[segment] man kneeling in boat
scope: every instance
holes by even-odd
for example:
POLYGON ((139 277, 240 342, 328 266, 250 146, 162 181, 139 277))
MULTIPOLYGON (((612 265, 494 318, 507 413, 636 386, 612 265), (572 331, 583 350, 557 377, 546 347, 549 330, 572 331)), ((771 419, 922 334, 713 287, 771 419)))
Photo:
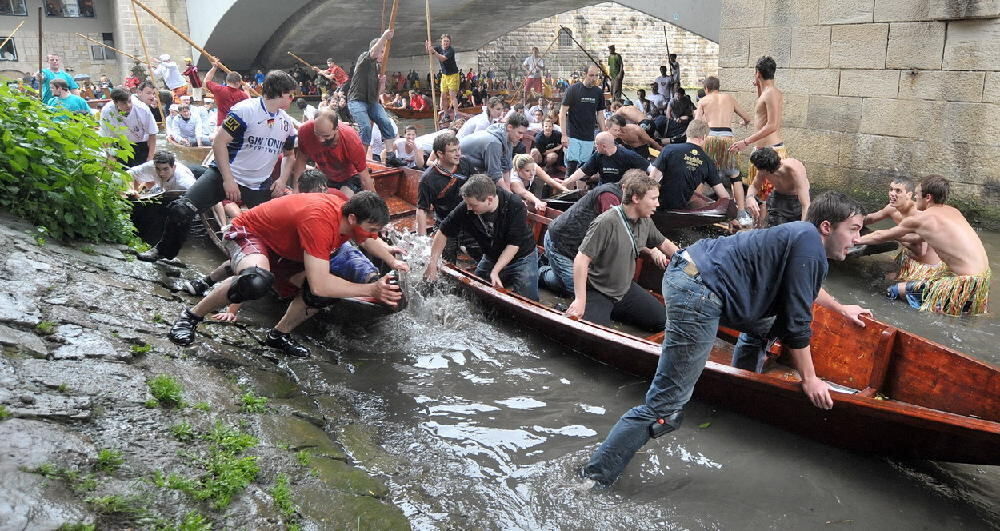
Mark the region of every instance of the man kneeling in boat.
POLYGON ((327 176, 329 187, 340 191, 349 197, 362 190, 374 191, 374 181, 369 172, 366 161, 366 150, 354 128, 340 120, 336 112, 326 109, 318 111, 315 119, 304 123, 299 127, 295 160, 291 173, 293 181, 305 170, 307 161, 312 161, 320 171, 327 176))
POLYGON ((633 281, 637 261, 642 254, 648 255, 657 266, 664 268, 677 248, 672 242, 661 234, 651 219, 659 204, 659 186, 656 180, 644 173, 630 175, 621 181, 623 204, 612 208, 596 218, 587 231, 573 262, 573 277, 575 298, 566 311, 567 315, 607 326, 614 320, 637 326, 648 331, 658 331, 664 328, 664 305, 633 281))
POLYGON ((916 188, 917 208, 922 212, 904 219, 894 228, 876 231, 861 238, 858 244, 873 244, 893 240, 904 240, 915 235, 926 242, 934 250, 946 266, 935 273, 931 278, 898 283, 890 287, 886 295, 893 299, 904 297, 912 307, 952 315, 985 313, 987 308, 991 271, 986 251, 979 237, 959 210, 946 204, 950 186, 949 181, 940 175, 932 175, 924 178, 916 188))
POLYGON ((842 260, 858 239, 863 217, 862 207, 842 193, 830 192, 818 196, 809 209, 808 222, 796 222, 765 230, 751 231, 716 239, 702 239, 690 247, 674 253, 663 279, 662 290, 666 307, 666 329, 659 364, 643 405, 636 406, 623 415, 583 470, 583 475, 605 487, 615 482, 635 453, 651 438, 657 438, 680 427, 683 407, 689 400, 715 341, 720 322, 743 331, 733 351, 734 366, 752 370, 760 367, 770 338, 781 338, 802 378, 802 389, 816 408, 829 409, 834 405, 828 387, 814 372, 810 349, 812 310, 813 302, 832 308, 863 327, 860 315, 871 312, 855 305, 840 305, 820 287, 828 270, 827 259, 842 260))
MULTIPOLYGON (((946 267, 935 251, 925 241, 913 235, 900 242, 904 248, 899 250, 894 261, 896 270, 887 274, 887 279, 903 282, 908 281, 932 279, 946 267)), ((897 225, 907 218, 919 213, 915 196, 916 184, 909 178, 900 176, 893 179, 889 185, 889 203, 880 210, 866 215, 864 221, 866 226, 890 217, 897 225)))
POLYGON ((799 160, 792 158, 782 158, 773 147, 756 148, 750 156, 750 163, 756 169, 755 176, 746 193, 746 208, 757 223, 758 227, 774 226, 795 221, 805 220, 810 203, 809 184, 805 167, 799 160), (757 195, 762 198, 766 208, 761 210, 757 195))
POLYGON ((436 280, 438 273, 438 263, 449 237, 457 237, 462 230, 476 239, 484 253, 475 270, 476 276, 489 280, 494 288, 506 288, 532 300, 538 300, 538 258, 533 234, 527 223, 527 211, 520 197, 498 186, 488 175, 475 174, 459 189, 463 200, 444 220, 433 240, 429 262, 424 277, 429 280, 436 280))
POLYGON ((265 345, 282 350, 288 356, 307 357, 310 351, 290 336, 292 330, 337 298, 354 297, 370 297, 392 306, 402 299, 398 287, 389 284, 389 274, 372 284, 356 284, 330 274, 329 256, 349 239, 394 269, 408 271, 408 265, 395 257, 388 246, 376 233, 389 222, 388 206, 373 192, 366 191, 355 195, 345 203, 342 197, 317 193, 288 195, 268 202, 241 214, 223 236, 235 275, 220 283, 193 308, 185 309, 171 328, 168 338, 175 343, 186 346, 194 342, 197 326, 208 313, 228 303, 239 303, 264 297, 275 284, 289 282, 301 288, 282 318, 266 335, 265 345), (272 273, 279 260, 283 264, 279 276, 272 273))

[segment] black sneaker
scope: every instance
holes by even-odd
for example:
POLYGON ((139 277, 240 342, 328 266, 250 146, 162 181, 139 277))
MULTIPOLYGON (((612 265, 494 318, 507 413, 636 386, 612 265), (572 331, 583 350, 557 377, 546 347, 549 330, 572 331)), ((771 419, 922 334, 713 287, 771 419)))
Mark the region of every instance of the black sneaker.
POLYGON ((272 329, 266 334, 265 343, 267 346, 281 350, 284 354, 288 356, 304 358, 310 356, 309 349, 292 339, 291 335, 286 333, 282 333, 272 329))
POLYGON ((148 250, 138 254, 137 257, 140 261, 149 262, 154 262, 160 259, 161 255, 156 247, 152 247, 152 248, 148 250))
POLYGON ((186 292, 192 295, 199 296, 203 296, 211 287, 213 283, 210 283, 208 277, 203 277, 203 278, 187 281, 185 281, 183 287, 186 292))
POLYGON ((185 309, 178 320, 174 322, 168 334, 168 338, 177 345, 188 346, 194 342, 197 325, 204 319, 191 313, 189 310, 185 309))

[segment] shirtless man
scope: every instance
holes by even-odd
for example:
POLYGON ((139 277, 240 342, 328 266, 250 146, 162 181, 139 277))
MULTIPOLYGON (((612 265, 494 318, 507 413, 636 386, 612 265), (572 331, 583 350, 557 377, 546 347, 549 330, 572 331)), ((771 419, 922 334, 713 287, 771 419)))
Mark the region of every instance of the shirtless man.
POLYGON ((917 207, 921 212, 905 218, 894 228, 872 232, 859 240, 856 244, 873 244, 893 240, 905 239, 915 234, 933 248, 944 263, 946 267, 932 279, 903 282, 890 286, 886 295, 893 299, 904 297, 910 305, 924 311, 930 311, 952 315, 986 313, 991 273, 988 257, 979 237, 959 210, 946 204, 950 185, 948 180, 938 175, 931 175, 924 178, 916 189, 917 207))
MULTIPOLYGON (((923 240, 915 236, 905 238, 900 242, 904 247, 895 257, 896 271, 888 274, 887 278, 902 282, 907 281, 931 279, 938 271, 944 267, 937 253, 923 240)), ((890 217, 897 225, 907 218, 919 213, 915 193, 915 183, 907 177, 897 177, 891 181, 888 194, 889 202, 885 207, 878 211, 865 215, 864 224, 868 225, 890 217)))
POLYGON ((742 121, 741 125, 746 126, 750 121, 749 115, 742 110, 736 100, 732 95, 719 92, 720 87, 719 78, 710 75, 704 82, 706 96, 699 99, 694 114, 694 119, 706 121, 711 129, 704 149, 714 160, 720 177, 724 182, 728 179, 732 186, 733 195, 741 209, 745 208, 744 193, 739 168, 740 162, 738 153, 729 151, 734 139, 731 127, 734 114, 738 115, 742 121))
MULTIPOLYGON (((758 98, 755 103, 754 116, 754 125, 755 133, 743 139, 732 144, 729 151, 740 151, 752 145, 755 150, 764 147, 772 147, 783 159, 787 155, 781 135, 781 131, 783 116, 783 94, 775 85, 774 77, 776 66, 774 59, 768 56, 763 56, 756 62, 754 85, 757 89, 758 98)), ((756 175, 755 168, 751 165, 748 171, 747 180, 748 184, 754 182, 756 175)), ((762 199, 766 199, 770 192, 769 188, 760 190, 762 199)), ((741 209, 748 208, 745 204, 737 204, 741 209)))
POLYGON ((651 138, 641 126, 635 124, 627 123, 626 119, 620 114, 616 114, 612 115, 608 122, 608 132, 627 147, 639 154, 647 159, 651 157, 649 149, 662 150, 662 146, 655 139, 651 138))
POLYGON ((634 105, 625 105, 619 101, 615 101, 610 108, 613 113, 621 116, 630 123, 638 124, 639 123, 646 119, 645 112, 634 105))
POLYGON ((794 221, 805 220, 810 201, 809 183, 804 165, 795 158, 780 158, 776 150, 769 147, 754 150, 750 157, 751 167, 755 169, 755 177, 747 191, 746 199, 747 208, 759 227, 774 226, 794 221), (765 188, 770 188, 772 193, 767 196, 765 208, 761 209, 756 196, 765 188))

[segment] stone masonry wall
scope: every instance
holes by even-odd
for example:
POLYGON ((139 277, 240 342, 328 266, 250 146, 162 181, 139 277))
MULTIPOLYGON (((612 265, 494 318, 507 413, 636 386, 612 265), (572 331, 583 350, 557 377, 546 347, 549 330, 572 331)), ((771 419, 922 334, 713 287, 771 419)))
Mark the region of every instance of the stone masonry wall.
POLYGON ((815 187, 840 189, 869 200, 869 204, 885 203, 885 184, 896 174, 918 179, 933 172, 951 179, 953 196, 968 216, 996 221, 1000 215, 1000 2, 957 2, 946 0, 846 0, 838 3, 815 0, 724 0, 719 58, 721 89, 735 93, 743 107, 751 110, 755 97, 752 85, 753 67, 758 57, 771 54, 779 66, 775 79, 785 95, 784 138, 791 156, 804 161, 815 187))
MULTIPOLYGON (((190 45, 153 18, 141 8, 136 7, 149 55, 151 59, 165 53, 170 55, 183 71, 184 57, 192 57, 192 49, 190 45)), ((116 36, 122 43, 128 43, 129 47, 122 50, 139 58, 146 62, 130 0, 113 0, 116 6, 115 28, 116 36)), ((187 15, 186 0, 145 0, 144 4, 186 35, 190 33, 187 15)), ((135 63, 131 58, 121 57, 119 62, 122 73, 128 72, 135 63)))
MULTIPOLYGON (((624 83, 626 87, 645 88, 659 75, 659 66, 667 64, 667 54, 663 39, 669 42, 671 52, 678 54, 682 70, 682 83, 687 86, 697 85, 700 79, 717 73, 719 46, 715 43, 662 20, 613 2, 607 2, 542 19, 516 29, 480 48, 478 61, 480 70, 506 71, 511 63, 516 61, 518 65, 531 53, 531 46, 537 46, 543 55, 555 38, 561 25, 572 30, 572 36, 605 66, 608 56, 607 45, 615 45, 618 53, 622 55, 626 73, 624 83)), ((545 56, 546 66, 555 77, 569 77, 571 72, 580 70, 591 62, 576 45, 562 46, 556 42, 545 56)))

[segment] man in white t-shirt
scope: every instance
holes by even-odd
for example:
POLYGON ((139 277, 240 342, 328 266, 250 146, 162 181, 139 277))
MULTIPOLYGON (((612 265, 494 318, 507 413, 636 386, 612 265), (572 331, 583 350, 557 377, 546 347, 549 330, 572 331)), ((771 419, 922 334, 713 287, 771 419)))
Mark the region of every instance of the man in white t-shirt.
POLYGON ((152 160, 126 170, 133 180, 133 188, 138 192, 148 191, 153 192, 161 191, 168 192, 173 191, 186 190, 195 184, 195 178, 191 170, 184 164, 177 165, 173 154, 166 151, 157 151, 152 160))
POLYGON ((296 134, 292 119, 285 111, 292 103, 292 94, 298 86, 292 77, 284 71, 274 70, 267 75, 261 87, 262 97, 243 100, 232 107, 221 125, 213 142, 214 163, 183 196, 170 204, 163 234, 156 246, 138 256, 142 261, 155 261, 161 258, 171 259, 177 255, 186 237, 188 225, 196 215, 225 199, 251 208, 288 192, 286 185, 291 172, 296 134), (278 178, 271 180, 280 154, 284 154, 278 178))
POLYGON ((542 88, 542 75, 545 67, 544 60, 540 55, 537 47, 532 47, 532 54, 525 59, 522 64, 522 68, 525 74, 523 88, 523 96, 522 101, 528 101, 530 91, 532 95, 541 95, 543 91, 542 88))
POLYGON ((670 94, 671 90, 670 89, 672 81, 672 77, 667 73, 667 66, 661 65, 659 68, 661 75, 654 79, 654 83, 657 89, 657 93, 662 95, 666 94, 670 94))
POLYGON ((163 54, 158 57, 159 63, 153 71, 155 76, 163 79, 168 89, 172 91, 174 96, 174 103, 180 103, 180 97, 187 93, 187 83, 185 79, 181 74, 176 63, 172 61, 169 54, 163 54))
POLYGON ((134 150, 132 157, 127 159, 118 159, 124 166, 129 167, 138 165, 152 159, 156 146, 156 136, 158 132, 158 126, 148 106, 141 102, 131 98, 129 92, 121 87, 111 91, 112 101, 105 104, 100 113, 100 132, 101 136, 112 138, 124 134, 134 150))

